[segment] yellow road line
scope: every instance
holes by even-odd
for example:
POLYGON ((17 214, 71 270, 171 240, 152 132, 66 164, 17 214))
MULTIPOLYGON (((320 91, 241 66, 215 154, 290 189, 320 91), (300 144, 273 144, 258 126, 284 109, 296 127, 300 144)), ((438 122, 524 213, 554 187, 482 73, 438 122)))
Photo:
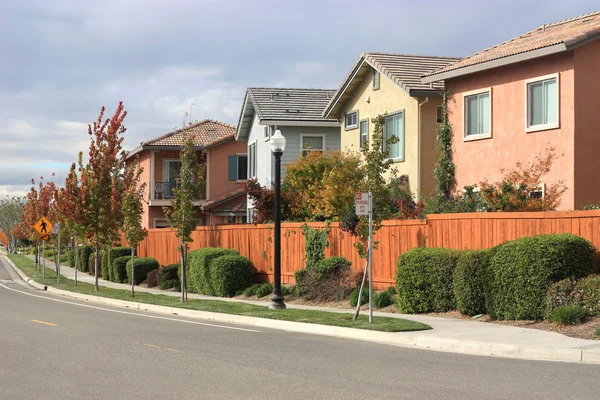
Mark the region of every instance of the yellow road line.
POLYGON ((145 346, 159 349, 164 350, 170 351, 172 352, 183 353, 183 351, 169 348, 163 348, 159 346, 151 344, 143 343, 145 346))
POLYGON ((31 322, 34 322, 47 325, 56 327, 57 326, 59 325, 53 323, 37 320, 31 320, 31 322))

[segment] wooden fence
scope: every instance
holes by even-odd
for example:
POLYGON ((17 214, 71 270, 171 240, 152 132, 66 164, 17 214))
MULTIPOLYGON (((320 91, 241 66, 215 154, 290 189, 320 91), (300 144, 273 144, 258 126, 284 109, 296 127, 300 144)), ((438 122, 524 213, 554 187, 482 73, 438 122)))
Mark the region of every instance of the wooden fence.
MULTIPOLYGON (((569 212, 504 213, 481 213, 430 215, 424 220, 396 220, 384 221, 374 240, 380 242, 373 255, 373 271, 374 287, 380 289, 393 285, 397 258, 403 253, 416 247, 443 247, 455 249, 477 249, 490 248, 506 241, 523 237, 551 233, 572 233, 590 240, 596 247, 600 247, 600 211, 573 211, 569 212)), ((271 280, 273 276, 273 226, 245 224, 200 227, 192 233, 193 242, 190 246, 192 250, 205 247, 222 247, 235 249, 252 261, 258 272, 255 277, 257 281, 271 280)), ((282 228, 281 248, 282 252, 282 283, 294 283, 294 272, 304 267, 304 237, 301 230, 303 223, 283 223, 282 228)), ((143 257, 155 257, 163 265, 178 262, 177 239, 172 229, 150 229, 147 238, 140 244, 139 255, 143 257)), ((360 271, 364 261, 359 258, 353 245, 357 239, 342 231, 335 222, 330 228, 329 240, 330 246, 326 250, 326 256, 341 255, 351 260, 356 271, 360 271)), ((308 223, 314 228, 324 227, 325 223, 308 223)))

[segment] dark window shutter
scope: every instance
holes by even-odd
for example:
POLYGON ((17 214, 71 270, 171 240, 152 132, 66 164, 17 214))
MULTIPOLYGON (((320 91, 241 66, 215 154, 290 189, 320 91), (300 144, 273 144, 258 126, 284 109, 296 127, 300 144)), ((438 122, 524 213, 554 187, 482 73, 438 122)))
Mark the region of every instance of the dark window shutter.
POLYGON ((230 155, 228 161, 228 179, 231 181, 236 181, 237 179, 237 156, 235 155, 230 155))

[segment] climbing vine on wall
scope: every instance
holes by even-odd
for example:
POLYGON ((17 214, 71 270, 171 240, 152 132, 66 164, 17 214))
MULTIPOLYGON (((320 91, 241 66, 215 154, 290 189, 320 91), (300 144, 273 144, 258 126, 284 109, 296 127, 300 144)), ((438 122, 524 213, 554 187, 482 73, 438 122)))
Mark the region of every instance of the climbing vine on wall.
POLYGON ((455 184, 455 166, 452 159, 452 131, 448 116, 448 103, 452 97, 447 90, 444 94, 441 108, 442 114, 442 122, 437 133, 437 143, 436 147, 439 155, 434 171, 434 175, 437 181, 437 191, 439 195, 442 195, 446 198, 450 197, 453 188, 455 184))

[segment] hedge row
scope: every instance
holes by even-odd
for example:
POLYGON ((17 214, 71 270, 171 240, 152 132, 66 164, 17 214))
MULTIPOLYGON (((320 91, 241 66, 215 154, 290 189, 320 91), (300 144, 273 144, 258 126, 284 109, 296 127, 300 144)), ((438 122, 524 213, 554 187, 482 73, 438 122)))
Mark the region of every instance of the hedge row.
POLYGON ((216 296, 233 296, 237 292, 246 288, 251 285, 252 272, 254 268, 252 262, 248 259, 242 256, 236 251, 232 249, 216 248, 203 248, 189 253, 187 271, 187 289, 191 292, 199 293, 216 296))
POLYGON ((555 234, 524 238, 504 243, 492 249, 483 251, 457 251, 446 249, 416 248, 399 257, 396 275, 396 284, 398 295, 398 308, 404 312, 420 313, 427 312, 443 312, 457 308, 468 316, 488 312, 493 319, 541 319, 546 313, 546 294, 551 284, 567 277, 581 278, 594 272, 594 247, 590 242, 578 236, 567 234, 555 234))
MULTIPOLYGON (((147 280, 148 273, 151 271, 159 268, 159 262, 154 258, 135 258, 133 261, 134 271, 134 284, 137 285, 147 280)), ((132 281, 132 261, 130 257, 126 264, 127 281, 130 282, 132 281)))

